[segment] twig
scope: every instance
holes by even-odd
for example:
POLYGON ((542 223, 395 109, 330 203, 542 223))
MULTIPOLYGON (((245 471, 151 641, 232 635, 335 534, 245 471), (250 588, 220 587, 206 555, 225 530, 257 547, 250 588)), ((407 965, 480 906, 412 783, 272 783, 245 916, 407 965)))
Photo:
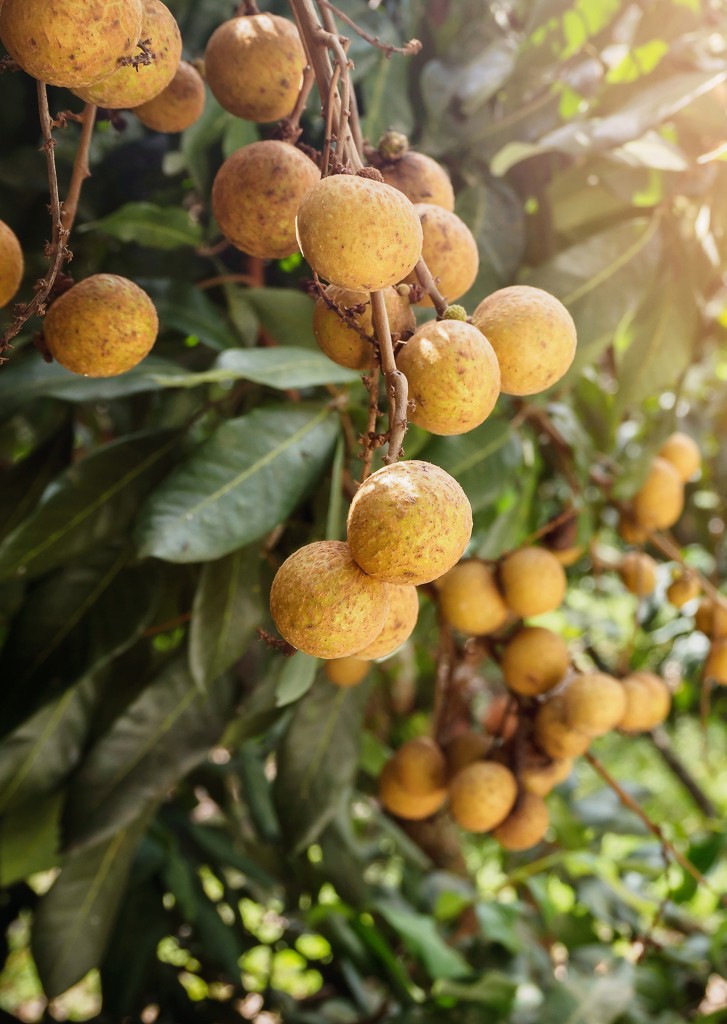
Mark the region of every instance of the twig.
POLYGON ((321 160, 321 174, 324 178, 329 172, 331 146, 333 138, 333 120, 336 106, 337 96, 337 90, 341 72, 341 67, 337 63, 333 70, 331 82, 331 88, 326 105, 325 116, 324 143, 321 160))
POLYGON ((383 290, 371 292, 372 320, 379 347, 379 356, 385 380, 388 403, 389 435, 388 450, 383 461, 387 464, 395 463, 400 456, 404 437, 407 427, 408 383, 404 374, 397 369, 394 357, 393 346, 383 290))
POLYGON ((439 317, 442 317, 449 304, 439 291, 430 270, 422 257, 414 268, 418 282, 431 299, 439 317))
POLYGON ((61 225, 70 236, 75 221, 81 191, 83 184, 91 175, 89 164, 89 150, 95 124, 97 109, 96 104, 86 103, 81 118, 82 127, 71 179, 61 215, 61 225))
POLYGON ((300 125, 300 118, 305 110, 310 93, 315 80, 315 72, 309 63, 305 68, 303 74, 303 81, 293 110, 290 115, 282 120, 274 137, 295 144, 302 133, 300 125))
POLYGON ((376 431, 376 425, 379 413, 378 402, 380 371, 378 363, 378 353, 374 346, 371 356, 371 365, 369 375, 363 379, 369 393, 369 401, 367 431, 364 439, 364 449, 363 466, 361 476, 361 482, 367 479, 371 471, 371 465, 375 446, 373 442, 376 431))
POLYGON ((347 15, 327 0, 318 0, 319 7, 328 9, 356 32, 364 40, 382 51, 388 59, 395 53, 407 56, 417 55, 422 49, 422 43, 417 39, 411 39, 402 48, 384 42, 378 38, 369 34, 347 15))
POLYGON ((447 698, 452 677, 453 666, 455 655, 455 646, 451 628, 440 614, 439 621, 439 636, 436 659, 434 704, 432 719, 432 738, 438 742, 443 735, 448 702, 447 698))
MULTIPOLYGON (((359 155, 363 156, 365 144, 361 127, 358 105, 355 89, 351 88, 350 93, 350 107, 349 124, 353 138, 355 147, 359 155)), ((338 35, 338 29, 332 11, 320 0, 316 0, 323 24, 326 30, 334 35, 338 35)))
POLYGON ((257 5, 256 0, 243 0, 238 6, 236 10, 236 17, 256 15, 260 13, 257 5))
POLYGON ((711 818, 716 818, 718 813, 710 798, 705 794, 697 782, 686 767, 677 756, 672 748, 666 733, 663 729, 657 728, 647 734, 658 753, 677 779, 681 782, 696 804, 705 815, 711 818))
POLYGON ((255 287, 256 283, 250 275, 238 273, 228 273, 205 279, 196 283, 195 287, 201 290, 205 290, 225 284, 242 284, 249 287, 255 287))

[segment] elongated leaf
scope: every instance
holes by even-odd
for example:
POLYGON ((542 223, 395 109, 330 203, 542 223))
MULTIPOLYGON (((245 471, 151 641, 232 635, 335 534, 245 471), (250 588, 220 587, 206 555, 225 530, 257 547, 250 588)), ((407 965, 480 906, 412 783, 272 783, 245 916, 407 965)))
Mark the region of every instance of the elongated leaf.
POLYGON ((210 747, 219 740, 232 708, 235 687, 227 677, 220 678, 203 693, 197 687, 182 655, 175 659, 151 685, 147 687, 90 750, 71 786, 67 809, 67 840, 71 848, 99 842, 131 822, 140 806, 159 799, 204 757, 210 747))
POLYGON ((56 793, 27 805, 9 814, 0 814, 0 886, 5 887, 27 878, 32 874, 52 868, 58 863, 60 842, 60 816, 64 798, 63 793, 56 793))
POLYGON ((462 1002, 474 1002, 488 1006, 504 1014, 509 1014, 512 1009, 517 989, 517 983, 510 977, 499 971, 490 971, 479 977, 475 982, 465 983, 442 978, 439 982, 435 980, 434 992, 439 996, 452 998, 462 1002))
POLYGON ((123 533, 137 509, 139 502, 169 465, 178 436, 168 430, 133 435, 101 447, 67 470, 44 496, 40 504, 15 531, 8 536, 0 546, 0 578, 16 574, 30 578, 71 560, 102 541, 107 541, 123 533))
POLYGON ((327 407, 300 404, 292 406, 271 406, 227 422, 151 495, 140 515, 136 536, 141 553, 181 563, 219 558, 255 540, 284 520, 317 480, 330 460, 338 431, 336 417, 327 407))
POLYGON ((297 853, 312 843, 332 819, 352 783, 358 762, 362 718, 368 691, 366 683, 349 690, 339 690, 321 678, 297 705, 292 720, 278 751, 278 768, 274 788, 274 797, 279 819, 291 846, 297 853))
POLYGON ((195 683, 203 688, 229 668, 243 653, 253 638, 255 629, 262 616, 262 604, 259 577, 260 552, 257 547, 249 547, 204 565, 194 601, 190 631, 189 664, 195 683))
POLYGON ((153 298, 162 326, 176 330, 186 336, 195 336, 213 349, 220 350, 228 348, 236 343, 235 335, 217 306, 205 292, 180 281, 168 280, 155 280, 148 282, 142 282, 153 298))
POLYGON ((81 226, 80 231, 99 231, 126 242, 131 242, 144 247, 165 250, 170 250, 188 246, 199 246, 202 241, 202 227, 193 221, 188 212, 180 207, 162 206, 147 202, 127 203, 104 218, 81 226))
POLYGON ((123 895, 132 860, 151 813, 151 808, 143 806, 136 808, 136 817, 109 838, 69 857, 54 885, 40 900, 35 912, 32 931, 32 951, 45 993, 50 998, 56 997, 76 983, 101 962, 123 895))
POLYGON ((251 305, 264 327, 279 346, 302 346, 318 351, 312 328, 313 301, 301 291, 291 289, 273 288, 250 288, 244 293, 246 301, 251 305))
POLYGON ((157 374, 153 379, 157 386, 172 387, 196 387, 202 384, 220 383, 243 379, 280 390, 309 387, 332 383, 354 383, 360 379, 360 373, 336 365, 319 351, 282 346, 273 348, 253 349, 229 349, 220 355, 215 364, 210 370, 197 373, 175 373, 157 374))
POLYGON ((430 917, 416 913, 410 909, 393 905, 387 901, 377 901, 376 909, 397 932, 411 953, 420 959, 433 979, 444 978, 452 979, 465 977, 472 972, 466 961, 453 949, 448 947, 437 931, 435 921, 430 917))
POLYGON ((276 686, 276 707, 284 707, 295 702, 308 692, 313 684, 318 665, 318 659, 299 651, 286 660, 276 686))
POLYGON ((437 438, 425 447, 422 457, 446 470, 460 482, 469 499, 474 511, 484 508, 501 490, 504 476, 511 474, 522 462, 522 446, 518 434, 513 431, 509 422, 492 416, 483 425, 465 434, 453 437, 437 438))
POLYGON ((467 294, 457 300, 470 310, 492 291, 511 282, 522 259, 525 241, 525 218, 521 199, 508 183, 488 178, 484 182, 464 188, 458 193, 456 211, 469 227, 475 237, 479 251, 480 263, 476 280, 467 294))

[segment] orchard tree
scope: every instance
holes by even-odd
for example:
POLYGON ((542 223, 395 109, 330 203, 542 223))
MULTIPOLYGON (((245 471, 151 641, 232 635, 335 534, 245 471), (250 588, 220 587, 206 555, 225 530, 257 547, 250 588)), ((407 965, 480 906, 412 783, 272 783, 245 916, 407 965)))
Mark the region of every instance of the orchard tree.
POLYGON ((495 0, 274 1, 268 11, 226 0, 0 0, 2 157, 0 161, 0 710, 0 1014, 4 1020, 397 1024, 648 1024, 727 1020, 726 758, 725 431, 727 9, 722 0, 495 0))

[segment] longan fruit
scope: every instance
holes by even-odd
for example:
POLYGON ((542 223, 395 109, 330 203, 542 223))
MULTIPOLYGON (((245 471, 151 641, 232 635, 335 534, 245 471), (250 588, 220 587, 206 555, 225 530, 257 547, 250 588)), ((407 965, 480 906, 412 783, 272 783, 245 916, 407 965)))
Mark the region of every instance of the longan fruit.
POLYGON ((562 637, 550 630, 542 627, 523 627, 505 644, 502 654, 501 667, 505 681, 510 689, 524 696, 535 696, 545 693, 553 688, 563 679, 570 662, 568 647, 562 637))
POLYGON ((465 560, 456 565, 438 581, 439 602, 442 615, 449 625, 462 632, 474 635, 486 635, 494 632, 504 625, 510 613, 498 588, 492 567, 479 560, 465 560))
POLYGON ((170 10, 159 0, 142 0, 143 14, 140 39, 151 39, 150 49, 155 55, 154 60, 148 65, 141 64, 138 68, 130 65, 119 67, 109 76, 89 86, 73 90, 81 99, 107 109, 118 109, 135 108, 146 103, 165 90, 175 76, 180 63, 182 51, 182 40, 178 25, 170 10))
POLYGON ((677 471, 671 462, 658 456, 653 459, 647 479, 632 499, 632 511, 637 524, 649 531, 667 529, 679 519, 684 505, 684 485, 677 471))
POLYGON ((133 112, 145 126, 155 131, 165 133, 177 133, 186 130, 200 118, 204 110, 206 95, 204 81, 195 67, 182 59, 173 79, 165 89, 145 103, 133 108, 133 112))
POLYGON ((324 669, 324 673, 330 682, 339 687, 346 688, 355 686, 362 682, 370 670, 370 663, 354 656, 341 657, 327 660, 324 669))
POLYGON ((210 37, 205 52, 205 73, 212 93, 223 108, 238 117, 260 123, 275 121, 288 116, 294 108, 301 85, 307 58, 296 26, 286 18, 271 14, 263 13, 236 17, 221 24, 210 37))
POLYGON ((570 725, 567 720, 563 694, 556 694, 539 707, 534 720, 533 736, 538 747, 551 758, 558 760, 574 758, 583 754, 588 748, 591 738, 570 725))
POLYGON ((523 285, 514 285, 494 292, 477 306, 472 317, 474 325, 484 333, 494 348, 499 360, 502 377, 502 391, 507 394, 521 396, 539 393, 550 387, 563 377, 574 359, 577 339, 575 325, 569 312, 558 299, 541 289, 523 285))
POLYGON ((308 191, 299 206, 297 218, 298 241, 303 255, 313 269, 326 281, 352 290, 369 292, 399 283, 410 273, 421 256, 422 230, 415 208, 403 194, 384 182, 354 175, 339 174, 326 177, 308 191))
POLYGON ((585 550, 585 545, 576 545, 572 547, 560 549, 548 548, 554 556, 563 567, 569 567, 575 564, 581 558, 585 550))
POLYGON ((454 776, 449 785, 450 810, 455 821, 466 830, 477 833, 490 831, 502 823, 512 810, 517 796, 517 783, 511 771, 503 765, 493 761, 478 761, 465 767, 454 776))
POLYGON ((692 573, 686 571, 679 574, 672 582, 667 589, 666 594, 668 600, 675 607, 680 608, 697 597, 701 592, 701 585, 697 576, 692 573))
POLYGON ((116 376, 133 368, 146 356, 153 346, 158 332, 158 317, 153 303, 145 291, 128 279, 113 274, 96 274, 76 284, 54 301, 45 316, 43 333, 48 349, 55 360, 71 372, 95 378, 116 376))
POLYGON ((626 708, 618 727, 625 732, 640 732, 647 731, 664 722, 668 716, 671 705, 671 694, 663 679, 652 672, 636 672, 628 675, 621 682, 626 698, 626 708))
POLYGON ((424 323, 406 343, 397 356, 397 367, 408 377, 409 399, 415 403, 407 418, 413 423, 434 434, 443 435, 462 434, 480 425, 492 412, 500 392, 500 370, 494 351, 485 337, 470 324, 453 319, 424 323))
POLYGON ((238 250, 263 259, 280 259, 298 251, 295 229, 295 219, 301 199, 320 179, 320 171, 310 158, 288 143, 275 140, 264 140, 242 147, 225 160, 216 175, 212 191, 212 210, 222 233, 238 250))
POLYGON ((591 737, 598 737, 617 727, 623 718, 627 707, 627 701, 623 686, 616 678, 598 671, 581 675, 571 680, 562 695, 565 722, 573 729, 591 737))
POLYGON ((469 730, 456 736, 447 743, 444 750, 449 774, 451 778, 459 771, 470 764, 483 759, 490 750, 492 742, 485 734, 469 730))
POLYGON ((38 80, 52 85, 73 89, 89 86, 112 75, 117 69, 119 59, 132 55, 142 34, 142 0, 5 0, 0 5, 0 37, 10 55, 24 71, 38 80))
POLYGON ((417 590, 415 586, 401 586, 389 585, 389 610, 383 628, 377 637, 368 645, 357 653, 357 658, 368 660, 384 658, 398 650, 413 632, 418 618, 419 606, 417 590))
POLYGON ((633 551, 625 554, 620 563, 618 569, 619 574, 626 589, 639 597, 644 597, 653 593, 656 586, 657 563, 647 553, 633 551))
POLYGON ((442 575, 460 558, 471 536, 472 514, 468 499, 458 482, 441 468, 423 461, 409 460, 386 466, 371 475, 359 488, 350 505, 347 525, 348 539, 354 559, 364 572, 378 580, 388 583, 417 585, 431 581, 442 575))
POLYGON ((704 673, 706 678, 710 678, 716 683, 722 685, 727 685, 727 639, 717 639, 712 642, 705 665, 704 673))
POLYGON ((700 602, 695 615, 695 628, 712 639, 721 639, 727 637, 727 596, 720 602, 716 602, 711 598, 705 597, 700 602))
POLYGON ((542 755, 533 748, 527 751, 524 764, 519 775, 519 780, 522 787, 537 796, 543 797, 550 793, 554 787, 567 779, 573 770, 573 758, 553 759, 542 755))
POLYGON ((0 308, 6 306, 15 296, 20 287, 24 271, 24 259, 22 250, 19 240, 12 230, 5 222, 0 220, 0 308))
POLYGON ((493 836, 507 851, 521 851, 533 847, 543 839, 549 824, 549 813, 546 803, 541 797, 527 790, 521 793, 514 808, 508 816, 493 832, 493 836))
POLYGON ((500 582, 506 604, 517 615, 524 618, 535 616, 556 609, 563 601, 567 587, 567 579, 563 568, 551 552, 542 547, 525 547, 506 556, 500 565, 500 582))
POLYGON ((487 733, 494 737, 498 737, 504 740, 510 739, 516 733, 519 723, 519 714, 517 704, 506 694, 498 694, 492 698, 482 718, 482 724, 487 733))
POLYGON ((394 753, 393 761, 396 778, 404 790, 417 795, 423 795, 440 790, 446 786, 447 768, 445 756, 438 744, 428 737, 420 736, 406 742, 394 753))
MULTIPOLYGON (((319 297, 316 301, 313 314, 313 330, 319 347, 331 360, 339 365, 358 370, 368 370, 370 365, 374 334, 370 296, 368 292, 357 292, 330 284, 325 290, 325 298, 319 297), (350 314, 355 323, 373 340, 367 340, 328 305, 332 301, 339 309, 348 310, 363 307, 362 311, 350 314)), ((410 335, 416 328, 416 319, 407 296, 400 293, 396 288, 388 287, 383 290, 391 334, 410 335)))
POLYGON ((677 471, 682 482, 690 480, 701 467, 701 454, 698 444, 687 434, 678 431, 671 434, 664 442, 659 450, 658 455, 672 464, 677 471))
POLYGON ((379 797, 384 807, 393 814, 406 820, 422 820, 431 816, 441 808, 447 797, 447 788, 443 787, 423 794, 418 794, 407 791, 399 781, 394 760, 392 758, 383 768, 379 778, 379 797))
MULTIPOLYGON (((454 212, 430 203, 419 203, 414 207, 421 221, 423 236, 421 255, 436 282, 438 290, 451 302, 466 293, 475 281, 479 267, 479 254, 476 242, 468 226, 454 212)), ((434 302, 426 292, 419 301, 419 305, 432 306, 434 302)), ((407 278, 408 283, 417 283, 416 273, 412 273, 407 278)))
POLYGON ((622 511, 619 518, 618 532, 621 537, 627 544, 640 545, 646 542, 650 532, 637 522, 630 511, 622 511))
POLYGON ((377 165, 385 181, 405 194, 413 204, 429 204, 438 206, 453 212, 455 203, 454 191, 448 174, 444 168, 428 155, 409 150, 396 159, 391 159, 377 165))
POLYGON ((275 574, 270 595, 270 610, 278 630, 288 643, 312 656, 330 659, 354 655, 376 637, 383 627, 389 607, 389 588, 367 575, 357 566, 346 543, 335 541, 319 541, 304 546, 287 558, 275 574))

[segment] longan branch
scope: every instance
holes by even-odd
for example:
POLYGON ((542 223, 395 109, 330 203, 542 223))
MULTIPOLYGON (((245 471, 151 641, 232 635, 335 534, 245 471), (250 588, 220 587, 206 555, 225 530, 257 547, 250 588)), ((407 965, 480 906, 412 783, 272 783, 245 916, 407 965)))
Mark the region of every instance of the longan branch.
POLYGON ((698 784, 687 768, 677 756, 672 748, 667 735, 663 728, 656 728, 649 733, 648 737, 664 762, 690 795, 696 804, 705 815, 711 818, 716 818, 718 813, 714 805, 698 784))
POLYGON ((397 369, 394 357, 393 345, 383 291, 373 291, 371 295, 373 325, 378 342, 381 365, 384 373, 388 404, 389 430, 388 454, 384 458, 384 463, 391 464, 398 461, 407 427, 408 383, 404 374, 397 369))
POLYGON ((401 48, 384 42, 377 37, 369 34, 347 15, 327 0, 318 0, 319 6, 327 9, 351 28, 363 39, 370 44, 379 49, 389 58, 395 53, 407 56, 417 55, 422 49, 422 44, 419 40, 414 38, 410 40, 401 48))
POLYGON ((432 274, 423 258, 420 258, 414 269, 417 279, 424 290, 431 298, 438 315, 442 317, 449 304, 442 294, 438 290, 432 274))
POLYGON ((89 151, 97 113, 97 106, 91 103, 86 103, 81 118, 82 127, 71 179, 61 214, 61 224, 70 236, 74 224, 81 192, 84 181, 91 176, 89 164, 89 151))
POLYGON ((370 475, 374 448, 374 439, 376 432, 376 426, 379 413, 378 402, 380 371, 377 361, 377 350, 372 346, 371 362, 369 376, 363 379, 369 391, 368 419, 364 450, 363 467, 361 475, 361 483, 370 475))

